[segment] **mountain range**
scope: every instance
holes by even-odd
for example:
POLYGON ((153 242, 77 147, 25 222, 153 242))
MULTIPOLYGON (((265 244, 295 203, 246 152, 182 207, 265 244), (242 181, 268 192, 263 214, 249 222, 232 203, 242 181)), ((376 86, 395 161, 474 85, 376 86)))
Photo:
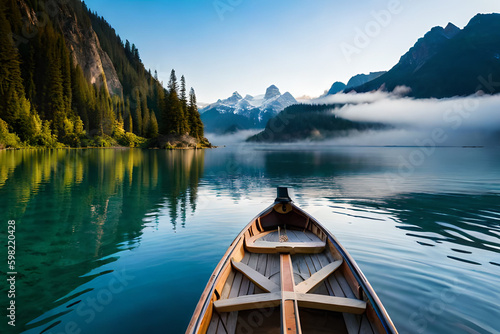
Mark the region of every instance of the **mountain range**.
POLYGON ((338 81, 333 84, 329 90, 326 95, 331 95, 336 94, 340 92, 349 92, 352 88, 357 87, 373 80, 381 76, 386 73, 386 71, 381 71, 377 72, 371 72, 368 74, 359 74, 351 77, 347 84, 338 81))
MULTIPOLYGON (((374 72, 367 75, 359 75, 352 78, 347 85, 337 81, 333 84, 327 95, 342 92, 365 92, 380 90, 392 92, 397 86, 408 86, 408 95, 415 98, 446 98, 476 94, 495 94, 500 92, 500 14, 477 14, 463 30, 450 23, 445 27, 435 27, 418 40, 412 48, 400 58, 399 62, 387 72, 374 72)), ((343 105, 299 105, 289 107, 270 120, 262 132, 249 138, 248 141, 259 142, 276 142, 306 140, 317 140, 345 136, 354 131, 358 132, 383 129, 389 127, 383 124, 349 121, 335 115, 334 110, 343 105), (277 127, 281 131, 274 131, 277 127)))
POLYGON ((391 91, 398 86, 406 86, 412 89, 408 96, 419 98, 441 98, 470 95, 480 91, 487 94, 493 94, 500 91, 500 14, 477 14, 462 30, 450 23, 445 27, 434 27, 420 39, 416 43, 407 53, 402 56, 397 64, 386 73, 370 81, 353 88, 356 92, 366 92, 379 89, 391 91))
POLYGON ((268 120, 290 105, 297 104, 297 100, 288 92, 281 94, 280 90, 275 85, 271 85, 263 95, 254 96, 248 95, 242 97, 238 92, 234 92, 229 98, 222 100, 220 99, 216 102, 207 106, 200 110, 202 120, 205 126, 205 131, 213 133, 228 133, 240 130, 264 128, 268 120))

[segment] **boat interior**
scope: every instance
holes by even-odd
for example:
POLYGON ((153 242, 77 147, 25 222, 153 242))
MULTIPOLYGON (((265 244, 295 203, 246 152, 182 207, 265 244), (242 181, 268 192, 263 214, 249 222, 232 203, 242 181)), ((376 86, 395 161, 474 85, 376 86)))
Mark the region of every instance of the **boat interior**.
POLYGON ((377 333, 385 331, 368 298, 341 254, 320 226, 310 217, 291 203, 277 203, 251 222, 233 244, 233 249, 216 280, 211 302, 201 328, 209 333, 377 333))

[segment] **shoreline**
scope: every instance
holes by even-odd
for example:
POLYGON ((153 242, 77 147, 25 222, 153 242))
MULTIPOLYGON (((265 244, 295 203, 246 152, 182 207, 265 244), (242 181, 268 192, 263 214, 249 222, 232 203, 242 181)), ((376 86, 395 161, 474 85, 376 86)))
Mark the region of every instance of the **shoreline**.
POLYGON ((41 147, 34 147, 12 148, 0 148, 0 152, 3 151, 29 150, 73 150, 96 149, 105 149, 124 150, 131 149, 152 150, 167 150, 171 151, 178 150, 191 150, 214 149, 219 148, 222 146, 200 147, 175 147, 167 148, 149 147, 151 148, 143 147, 135 147, 117 146, 112 147, 61 147, 57 148, 41 147))

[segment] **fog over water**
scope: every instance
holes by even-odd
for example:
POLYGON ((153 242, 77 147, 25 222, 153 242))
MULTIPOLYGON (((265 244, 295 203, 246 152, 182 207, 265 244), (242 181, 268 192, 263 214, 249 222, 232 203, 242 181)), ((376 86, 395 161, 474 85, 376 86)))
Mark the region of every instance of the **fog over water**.
MULTIPOLYGON (((409 92, 407 87, 399 87, 390 93, 379 91, 367 93, 341 93, 312 100, 308 103, 315 104, 343 104, 343 106, 332 109, 331 113, 340 117, 355 121, 379 122, 389 125, 390 129, 379 131, 351 132, 349 136, 322 141, 305 141, 301 144, 328 145, 391 146, 500 146, 500 95, 474 95, 466 97, 458 97, 442 99, 416 99, 403 96, 409 92)), ((216 145, 229 145, 242 142, 250 136, 258 132, 258 130, 248 130, 229 135, 221 135, 207 134, 208 138, 216 145)))

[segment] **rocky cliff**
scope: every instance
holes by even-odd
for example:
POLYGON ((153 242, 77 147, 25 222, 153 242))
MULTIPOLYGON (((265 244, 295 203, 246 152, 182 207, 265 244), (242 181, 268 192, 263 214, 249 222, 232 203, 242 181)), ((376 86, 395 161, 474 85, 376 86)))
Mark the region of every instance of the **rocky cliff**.
POLYGON ((21 16, 29 20, 30 25, 34 27, 41 26, 45 24, 42 20, 48 15, 55 24, 59 25, 66 41, 66 45, 70 52, 74 64, 78 64, 91 84, 95 84, 99 88, 105 83, 110 94, 122 96, 123 92, 123 88, 118 76, 115 68, 109 56, 102 48, 99 40, 89 21, 85 22, 84 17, 77 14, 76 7, 80 7, 83 5, 78 1, 62 1, 58 2, 54 1, 42 6, 42 11, 37 13, 26 2, 26 0, 17 0, 21 12, 21 16))

